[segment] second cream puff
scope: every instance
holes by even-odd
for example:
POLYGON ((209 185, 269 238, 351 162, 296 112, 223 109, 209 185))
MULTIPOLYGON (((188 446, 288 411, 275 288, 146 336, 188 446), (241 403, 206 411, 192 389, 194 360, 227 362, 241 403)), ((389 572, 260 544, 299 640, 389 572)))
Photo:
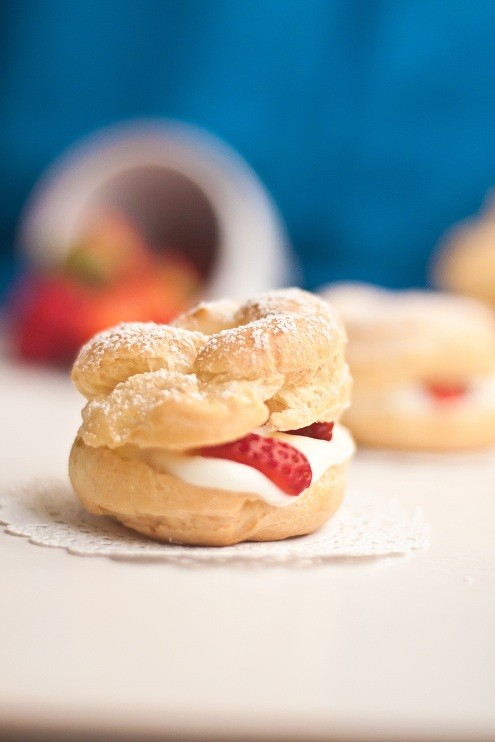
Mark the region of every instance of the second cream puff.
POLYGON ((323 289, 322 294, 340 311, 349 335, 348 358, 354 381, 353 402, 344 419, 358 441, 367 445, 399 449, 448 451, 480 448, 495 445, 495 323, 492 311, 475 300, 427 291, 389 291, 362 284, 337 284, 323 289))

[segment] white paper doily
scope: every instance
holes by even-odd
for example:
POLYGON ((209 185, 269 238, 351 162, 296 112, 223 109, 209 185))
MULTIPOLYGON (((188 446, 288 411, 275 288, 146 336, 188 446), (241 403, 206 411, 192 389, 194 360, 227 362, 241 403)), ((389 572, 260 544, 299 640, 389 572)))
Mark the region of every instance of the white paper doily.
POLYGON ((27 484, 0 498, 0 522, 9 534, 26 537, 35 544, 66 549, 70 553, 80 555, 96 555, 129 560, 151 559, 175 563, 248 562, 279 563, 293 561, 323 561, 346 558, 368 558, 408 554, 417 549, 424 549, 428 546, 429 528, 420 510, 409 511, 394 499, 386 498, 368 491, 352 490, 347 493, 344 503, 336 516, 315 534, 283 541, 264 543, 244 543, 229 547, 195 547, 164 544, 146 538, 120 525, 109 518, 90 515, 80 505, 68 483, 53 480, 27 484))

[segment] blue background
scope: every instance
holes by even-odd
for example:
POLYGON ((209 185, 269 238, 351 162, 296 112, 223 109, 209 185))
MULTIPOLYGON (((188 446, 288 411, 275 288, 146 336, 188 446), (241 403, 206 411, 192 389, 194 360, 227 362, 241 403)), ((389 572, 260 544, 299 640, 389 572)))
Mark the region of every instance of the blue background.
POLYGON ((2 183, 0 214, 3 287, 12 273, 14 232, 20 209, 39 174, 64 148, 96 128, 123 119, 145 115, 173 117, 199 125, 225 139, 247 159, 270 190, 288 226, 290 237, 302 260, 307 287, 337 278, 365 279, 396 287, 425 284, 427 258, 448 225, 476 210, 495 179, 495 4, 492 0, 186 0, 5 0, 0 4, 1 30, 0 134, 2 183))

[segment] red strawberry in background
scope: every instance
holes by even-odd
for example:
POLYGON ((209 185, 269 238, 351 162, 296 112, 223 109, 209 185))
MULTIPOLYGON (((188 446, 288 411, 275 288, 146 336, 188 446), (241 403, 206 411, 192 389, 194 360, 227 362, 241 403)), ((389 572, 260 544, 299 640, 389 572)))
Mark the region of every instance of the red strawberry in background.
POLYGON ((107 284, 128 276, 148 270, 152 259, 151 251, 138 230, 129 220, 119 213, 108 210, 100 210, 92 215, 79 239, 69 252, 62 267, 67 274, 86 284, 95 286, 107 284))
POLYGON ((64 364, 72 360, 78 347, 86 338, 79 321, 80 308, 87 299, 84 287, 72 280, 62 276, 29 277, 19 285, 13 304, 13 340, 16 351, 24 359, 36 361, 48 361, 64 364))
POLYGON ((124 216, 109 212, 104 212, 93 216, 84 236, 70 252, 61 269, 24 280, 17 288, 13 303, 13 344, 20 357, 29 360, 67 364, 73 360, 81 344, 97 332, 123 321, 154 321, 160 323, 167 323, 196 300, 201 283, 199 272, 188 260, 170 250, 152 251, 137 230, 124 216))
POLYGON ((248 465, 258 470, 266 476, 286 494, 296 496, 310 486, 312 478, 312 473, 310 465, 305 455, 297 449, 285 442, 274 438, 266 437, 252 433, 240 439, 220 445, 201 448, 201 454, 206 457, 225 459, 248 465))
POLYGON ((167 287, 167 295, 171 301, 184 307, 184 300, 189 301, 196 298, 201 287, 202 279, 199 270, 195 267, 191 261, 182 255, 170 249, 165 248, 156 253, 155 266, 154 271, 156 276, 167 287))
POLYGON ((188 299, 170 286, 168 278, 149 273, 126 278, 107 288, 93 293, 91 301, 81 308, 81 322, 84 329, 84 334, 88 337, 105 328, 123 321, 154 321, 158 323, 166 323, 172 320, 188 303, 188 299))
POLYGON ((186 260, 160 254, 145 270, 131 274, 106 287, 93 291, 91 299, 81 310, 81 321, 86 337, 91 337, 94 333, 123 321, 154 321, 158 323, 168 323, 183 310, 192 303, 200 284, 199 274, 186 260))

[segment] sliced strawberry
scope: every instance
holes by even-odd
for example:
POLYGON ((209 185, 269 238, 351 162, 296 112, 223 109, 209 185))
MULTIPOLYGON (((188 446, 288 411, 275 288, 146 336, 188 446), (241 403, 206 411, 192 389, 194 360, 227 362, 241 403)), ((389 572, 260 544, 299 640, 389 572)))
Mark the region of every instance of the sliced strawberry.
POLYGON ((284 431, 290 434, 296 435, 300 435, 323 440, 329 441, 332 439, 334 422, 315 422, 307 426, 296 430, 284 431))
POLYGON ((468 389, 467 384, 457 383, 447 383, 443 384, 434 383, 428 384, 427 389, 430 395, 439 401, 447 401, 462 398, 467 393, 468 389))
POLYGON ((252 433, 240 439, 216 446, 201 448, 201 454, 206 457, 225 459, 251 466, 265 475, 278 487, 289 495, 297 496, 311 484, 312 476, 311 468, 308 460, 304 454, 292 446, 278 439, 266 437, 252 433))

